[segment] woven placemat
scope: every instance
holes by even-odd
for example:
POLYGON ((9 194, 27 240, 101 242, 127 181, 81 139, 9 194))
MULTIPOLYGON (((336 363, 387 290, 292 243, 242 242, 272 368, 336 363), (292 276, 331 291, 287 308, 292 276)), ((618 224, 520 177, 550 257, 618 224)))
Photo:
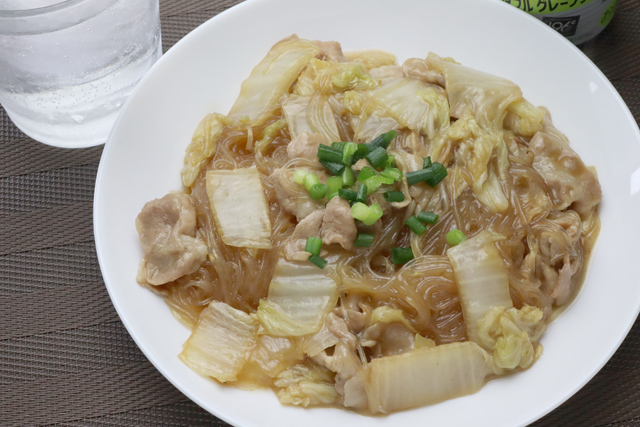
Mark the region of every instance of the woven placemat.
MULTIPOLYGON (((96 257, 92 229, 92 202, 95 177, 102 148, 63 150, 39 144, 19 132, 0 107, 0 426, 228 426, 190 401, 161 376, 135 345, 116 314, 104 286, 96 257)), ((640 322, 637 322, 628 337, 610 361, 594 379, 566 403, 533 426, 640 426, 640 322)), ((620 0, 615 18, 602 35, 582 48, 614 83, 636 119, 640 121, 640 4, 637 0, 620 0)), ((199 25, 239 1, 235 0, 160 0, 164 50, 199 25)))

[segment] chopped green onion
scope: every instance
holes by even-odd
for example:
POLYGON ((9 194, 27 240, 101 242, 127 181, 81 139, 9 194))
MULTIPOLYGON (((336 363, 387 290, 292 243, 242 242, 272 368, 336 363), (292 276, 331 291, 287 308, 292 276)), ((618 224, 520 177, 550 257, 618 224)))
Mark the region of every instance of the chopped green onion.
POLYGON ((319 180, 318 176, 312 173, 308 173, 304 178, 303 182, 305 187, 306 187, 307 191, 311 191, 311 189, 314 185, 319 184, 319 180))
POLYGON ((368 153, 365 157, 374 168, 380 168, 384 165, 388 158, 388 154, 385 149, 381 147, 378 147, 368 153))
POLYGON ((423 161, 423 169, 425 169, 431 166, 432 165, 432 161, 430 156, 427 156, 423 161))
POLYGON ((349 166, 353 163, 353 159, 354 155, 357 151, 358 145, 352 142, 346 142, 342 150, 342 163, 349 166))
POLYGON ((308 260, 315 265, 321 269, 324 269, 327 264, 327 261, 323 258, 318 255, 311 255, 308 260))
POLYGON ((368 207, 368 216, 363 220, 362 221, 365 225, 369 226, 373 225, 376 221, 382 217, 383 213, 383 212, 379 204, 376 203, 368 207))
POLYGON ((439 215, 429 212, 422 211, 417 214, 417 219, 425 223, 432 224, 436 224, 439 218, 439 215))
POLYGON ((293 176, 293 180, 296 184, 303 185, 304 183, 304 179, 309 173, 308 171, 301 169, 297 169, 294 174, 293 176))
POLYGON ((366 180, 365 182, 368 186, 369 191, 368 194, 370 194, 377 190, 382 184, 389 185, 393 184, 394 180, 393 179, 380 176, 375 176, 366 180))
POLYGON ((421 222, 414 216, 411 216, 405 220, 405 224, 415 233, 419 235, 424 233, 427 229, 425 225, 421 222))
POLYGON ((371 177, 376 175, 376 171, 372 168, 368 166, 366 166, 362 168, 357 177, 357 181, 364 181, 371 177))
POLYGON ((361 202, 356 202, 351 209, 351 213, 352 217, 360 221, 362 221, 365 225, 369 226, 373 225, 376 221, 382 217, 383 212, 379 204, 375 204, 368 206, 361 202))
POLYGON ((387 168, 396 166, 395 157, 396 156, 390 155, 385 163, 384 167, 387 168))
POLYGON ((397 136, 397 131, 393 130, 391 130, 379 136, 382 139, 380 147, 381 146, 386 149, 390 144, 393 139, 397 136))
POLYGON ((341 177, 339 176, 332 176, 327 179, 328 194, 329 193, 337 193, 338 190, 342 188, 343 182, 341 177))
POLYGON ((341 173, 345 168, 344 164, 332 162, 320 161, 321 164, 326 168, 327 168, 332 175, 337 175, 341 173))
POLYGON ((354 164, 357 160, 363 159, 368 154, 370 150, 367 144, 359 144, 352 160, 354 164))
POLYGON ((400 202, 405 200, 405 196, 403 192, 397 191, 388 191, 384 193, 384 198, 389 202, 400 202))
POLYGON ((338 196, 339 194, 338 190, 333 192, 328 192, 327 195, 327 199, 330 200, 334 197, 338 196))
POLYGON ((367 195, 369 195, 373 193, 384 183, 390 184, 394 182, 392 180, 378 176, 374 176, 369 178, 363 183, 367 185, 367 195))
POLYGON ((309 194, 312 200, 317 200, 321 199, 325 197, 328 191, 328 189, 327 185, 323 184, 314 184, 309 191, 309 194))
POLYGON ((363 221, 367 219, 369 215, 369 207, 365 204, 360 202, 356 202, 351 208, 351 213, 352 217, 358 220, 363 221))
POLYGON ((392 249, 391 259, 394 264, 404 264, 413 259, 414 255, 411 248, 397 247, 392 249))
POLYGON ((366 201, 366 196, 368 195, 368 191, 367 184, 363 183, 359 187, 357 191, 356 201, 361 203, 365 203, 366 201))
POLYGON ((425 170, 430 171, 430 173, 425 180, 425 181, 429 186, 434 187, 442 181, 447 175, 447 170, 445 166, 437 162, 435 162, 425 170))
POLYGON ((332 142, 331 147, 334 150, 341 153, 343 152, 343 149, 346 143, 344 142, 332 142))
POLYGON ((350 187, 354 185, 355 183, 354 175, 353 170, 350 166, 345 166, 342 172, 342 178, 343 186, 350 187))
POLYGON ((459 230, 457 229, 453 229, 446 234, 446 239, 447 243, 451 246, 455 246, 466 240, 466 236, 459 230))
POLYGON ((423 170, 419 170, 406 173, 407 182, 409 185, 413 185, 419 183, 419 182, 423 182, 427 174, 427 170, 425 169, 421 169, 423 170))
POLYGON ((373 242, 375 237, 373 234, 359 233, 358 233, 357 237, 354 243, 355 246, 362 247, 369 247, 371 246, 373 242))
POLYGON ((330 162, 335 163, 340 163, 342 160, 342 155, 341 151, 337 151, 330 147, 322 144, 318 146, 317 156, 320 161, 330 162))
POLYGON ((381 176, 386 178, 390 178, 397 182, 401 181, 402 179, 402 173, 399 169, 395 168, 388 167, 381 171, 380 174, 381 176))
POLYGON ((352 202, 356 201, 357 195, 356 191, 351 190, 347 189, 339 189, 338 191, 338 195, 342 198, 350 202, 352 202))
POLYGON ((319 237, 308 237, 306 243, 305 247, 305 251, 308 252, 313 255, 320 255, 321 248, 322 244, 322 239, 319 237))
POLYGON ((381 134, 368 144, 367 145, 370 151, 372 151, 379 147, 386 149, 390 144, 393 139, 397 136, 397 132, 394 130, 381 134))
POLYGON ((447 171, 445 167, 441 163, 435 162, 432 165, 425 169, 420 170, 407 173, 406 175, 408 184, 413 185, 419 182, 426 182, 429 186, 434 187, 444 179, 447 175, 447 171))

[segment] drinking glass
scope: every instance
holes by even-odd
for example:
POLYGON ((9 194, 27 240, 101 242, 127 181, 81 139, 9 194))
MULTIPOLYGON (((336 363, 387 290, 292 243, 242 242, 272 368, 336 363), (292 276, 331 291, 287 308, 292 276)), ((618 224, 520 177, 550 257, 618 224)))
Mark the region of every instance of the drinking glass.
POLYGON ((28 135, 42 143, 62 147, 86 147, 100 144, 105 142, 121 107, 137 83, 162 54, 158 0, 0 0, 0 102, 15 125, 28 135))

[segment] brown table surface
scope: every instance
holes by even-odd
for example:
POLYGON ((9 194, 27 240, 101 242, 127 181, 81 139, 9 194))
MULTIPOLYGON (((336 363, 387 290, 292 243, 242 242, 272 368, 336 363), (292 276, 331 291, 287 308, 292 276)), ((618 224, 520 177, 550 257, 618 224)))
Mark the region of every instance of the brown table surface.
MULTIPOLYGON (((92 203, 95 180, 102 147, 74 150, 57 149, 37 143, 17 130, 0 107, 0 426, 223 426, 227 425, 194 404, 166 380, 149 362, 133 342, 114 310, 103 283, 95 251, 92 227, 92 203)), ((640 322, 636 324, 611 360, 594 379, 566 403, 538 422, 534 426, 640 426, 640 322)), ((620 0, 617 13, 609 27, 595 40, 583 49, 611 80, 629 106, 637 121, 640 117, 640 1, 620 0)), ((160 0, 164 50, 166 50, 198 25, 238 2, 234 0, 160 0)))

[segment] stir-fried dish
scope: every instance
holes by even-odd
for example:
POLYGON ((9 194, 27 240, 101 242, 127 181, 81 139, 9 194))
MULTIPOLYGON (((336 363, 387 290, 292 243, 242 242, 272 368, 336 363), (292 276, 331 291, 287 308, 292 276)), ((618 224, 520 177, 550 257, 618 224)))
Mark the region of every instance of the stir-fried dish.
POLYGON ((374 50, 344 53, 337 42, 306 41, 293 36, 275 44, 242 84, 240 95, 227 115, 213 113, 201 120, 186 151, 182 179, 184 189, 147 203, 136 220, 143 255, 137 281, 164 297, 175 317, 193 332, 178 357, 197 373, 237 387, 271 387, 283 404, 344 407, 368 414, 386 413, 429 404, 475 392, 489 379, 529 368, 543 353, 539 340, 547 324, 578 292, 599 227, 597 209, 602 193, 594 170, 585 166, 564 135, 554 128, 549 113, 525 100, 519 87, 510 81, 472 69, 431 53, 425 59, 411 58, 399 66, 391 53, 374 50))

